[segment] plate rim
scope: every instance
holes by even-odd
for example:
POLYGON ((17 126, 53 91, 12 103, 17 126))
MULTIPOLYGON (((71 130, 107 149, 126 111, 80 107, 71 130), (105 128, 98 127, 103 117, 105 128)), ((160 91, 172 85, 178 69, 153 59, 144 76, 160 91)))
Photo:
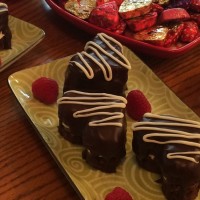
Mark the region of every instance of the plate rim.
MULTIPOLYGON (((35 40, 33 40, 31 45, 29 45, 26 49, 25 47, 21 53, 18 53, 12 58, 11 59, 1 63, 0 68, 0 73, 7 69, 7 68, 15 62, 22 57, 36 46, 44 39, 45 35, 45 34, 44 30, 38 27, 31 23, 30 23, 18 18, 11 15, 9 15, 9 21, 11 20, 15 20, 19 22, 20 23, 25 24, 25 23, 30 26, 37 30, 38 34, 38 36, 37 38, 33 37, 31 38, 35 40)), ((2 60, 2 56, 0 54, 0 56, 2 60)), ((1 50, 4 51, 8 51, 6 50, 1 50)), ((22 39, 24 42, 23 38, 22 39)), ((12 47, 11 50, 12 52, 12 47)))

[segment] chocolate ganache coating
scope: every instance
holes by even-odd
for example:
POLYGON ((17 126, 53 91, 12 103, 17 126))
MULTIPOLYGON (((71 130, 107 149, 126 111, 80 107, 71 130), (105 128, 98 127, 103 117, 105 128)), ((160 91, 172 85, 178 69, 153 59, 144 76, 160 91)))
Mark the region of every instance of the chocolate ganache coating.
POLYGON ((119 95, 123 95, 126 88, 126 84, 128 77, 128 71, 131 67, 129 62, 124 56, 122 51, 123 47, 120 43, 111 37, 103 33, 99 33, 93 40, 86 43, 85 47, 83 51, 74 55, 71 59, 69 63, 68 67, 65 73, 65 80, 64 84, 63 91, 64 92, 68 90, 77 90, 89 92, 102 92, 114 94, 119 95))
MULTIPOLYGON (((90 127, 87 125, 83 133, 83 144, 85 148, 83 152, 83 157, 89 165, 93 166, 95 168, 108 173, 113 172, 115 172, 116 168, 121 161, 121 160, 126 154, 125 144, 126 142, 126 121, 125 117, 122 118, 117 120, 117 122, 122 124, 122 126, 99 126, 101 127, 96 126, 90 127)), ((119 111, 119 109, 113 109, 113 112, 119 111)), ((121 110, 122 114, 125 111, 121 110)))
POLYGON ((165 196, 168 200, 194 200, 198 194, 200 183, 200 123, 191 120, 187 120, 175 117, 163 115, 158 115, 146 113, 141 122, 133 123, 133 136, 132 147, 139 165, 147 170, 161 174, 162 189, 165 196))
POLYGON ((110 94, 102 93, 88 93, 80 91, 74 90, 70 90, 65 92, 63 96, 58 101, 59 131, 63 137, 73 143, 82 144, 85 149, 82 155, 88 164, 97 169, 99 169, 105 172, 114 172, 117 166, 125 155, 126 153, 125 147, 126 139, 126 126, 125 109, 127 101, 124 97, 110 94))
POLYGON ((9 18, 8 8, 7 4, 3 3, 0 3, 0 47, 1 51, 3 49, 11 49, 11 44, 12 34, 8 24, 9 18))

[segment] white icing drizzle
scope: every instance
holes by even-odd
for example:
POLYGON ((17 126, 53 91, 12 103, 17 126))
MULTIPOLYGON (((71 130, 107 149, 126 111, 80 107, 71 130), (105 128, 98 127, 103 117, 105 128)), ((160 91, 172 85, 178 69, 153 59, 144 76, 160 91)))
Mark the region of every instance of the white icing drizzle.
POLYGON ((8 11, 8 7, 7 4, 3 3, 0 3, 0 12, 8 11))
POLYGON ((147 113, 143 116, 146 117, 156 118, 169 120, 176 121, 186 123, 195 124, 200 126, 200 122, 199 122, 192 120, 184 119, 176 117, 169 116, 163 115, 154 114, 150 113, 147 113))
POLYGON ((1 39, 5 36, 2 32, 1 30, 0 35, 0 39, 1 39))
POLYGON ((73 115, 74 118, 87 117, 102 115, 107 116, 107 117, 102 118, 99 120, 90 121, 88 126, 117 126, 122 127, 122 123, 117 122, 114 120, 121 119, 125 116, 122 112, 110 112, 109 110, 112 108, 125 108, 126 106, 127 101, 124 97, 105 93, 90 93, 73 90, 69 90, 64 93, 74 93, 79 95, 81 96, 75 97, 66 97, 64 96, 58 99, 57 102, 59 104, 78 104, 91 106, 88 108, 74 112, 73 115), (103 103, 103 100, 107 100, 105 101, 103 103))
MULTIPOLYGON (((146 113, 143 117, 150 118, 155 118, 159 120, 169 120, 169 122, 138 122, 134 123, 132 127, 133 131, 137 131, 142 130, 150 131, 150 133, 148 133, 143 136, 143 140, 146 142, 154 143, 159 144, 182 144, 188 146, 196 147, 200 149, 200 144, 199 142, 189 141, 190 140, 196 139, 200 139, 200 132, 196 133, 192 133, 178 130, 173 130, 173 127, 181 127, 196 128, 200 130, 200 123, 196 121, 178 118, 176 117, 146 113), (172 128, 170 129, 166 128, 162 128, 162 126, 167 126, 172 128), (162 142, 158 140, 159 137, 162 138, 162 142), (153 139, 153 138, 157 138, 158 139, 153 139), (163 138, 165 139, 163 142, 163 138)), ((200 151, 188 151, 186 152, 178 152, 168 153, 167 156, 168 159, 183 159, 197 163, 199 162, 189 155, 200 155, 200 151)))
POLYGON ((131 65, 124 55, 121 52, 114 48, 114 46, 108 41, 111 41, 116 44, 119 45, 122 50, 123 50, 123 48, 121 44, 118 41, 111 37, 103 33, 98 33, 99 38, 114 52, 122 59, 120 60, 107 52, 101 46, 96 43, 92 41, 87 42, 85 46, 84 51, 80 53, 77 53, 77 55, 83 63, 85 65, 82 65, 79 63, 75 61, 70 61, 70 63, 73 63, 82 70, 88 79, 92 79, 94 77, 94 73, 92 68, 87 62, 84 58, 83 55, 89 58, 98 65, 101 69, 104 75, 105 80, 108 81, 112 80, 112 69, 108 62, 104 59, 103 55, 105 55, 127 69, 131 69, 131 65), (98 57, 101 62, 100 62, 85 51, 88 49, 89 49, 98 57))
POLYGON ((200 153, 200 151, 194 151, 196 152, 192 151, 187 151, 189 152, 181 152, 181 156, 179 152, 178 153, 176 152, 172 153, 168 153, 167 158, 170 159, 180 158, 190 161, 197 163, 200 163, 194 159, 194 158, 186 156, 183 156, 188 154, 191 155, 199 155, 200 153))

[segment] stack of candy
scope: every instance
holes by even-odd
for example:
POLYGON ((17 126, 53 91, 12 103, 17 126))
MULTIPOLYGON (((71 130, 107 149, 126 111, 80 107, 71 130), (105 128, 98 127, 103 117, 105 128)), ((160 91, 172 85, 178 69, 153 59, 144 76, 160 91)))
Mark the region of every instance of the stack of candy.
POLYGON ((122 34, 137 40, 153 44, 158 46, 169 47, 178 42, 189 43, 199 37, 200 17, 200 0, 68 0, 65 4, 65 9, 71 13, 95 25, 118 34, 122 34), (85 11, 81 11, 81 8, 85 11))

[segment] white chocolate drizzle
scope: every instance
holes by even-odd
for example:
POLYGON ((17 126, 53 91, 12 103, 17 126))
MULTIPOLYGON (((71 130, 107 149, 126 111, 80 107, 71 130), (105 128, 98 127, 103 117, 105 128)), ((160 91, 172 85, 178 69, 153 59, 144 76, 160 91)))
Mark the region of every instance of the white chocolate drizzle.
POLYGON ((114 52, 118 55, 120 59, 117 58, 103 49, 101 46, 96 43, 92 41, 87 42, 85 46, 84 51, 76 54, 80 59, 83 63, 84 65, 81 64, 75 61, 70 61, 70 63, 73 63, 82 70, 88 79, 92 79, 94 76, 94 72, 92 68, 87 62, 83 55, 88 58, 92 60, 98 67, 100 67, 103 73, 105 80, 108 81, 112 80, 112 69, 108 62, 103 58, 106 56, 108 57, 119 64, 123 67, 128 68, 126 69, 131 69, 131 65, 122 52, 118 51, 109 41, 110 41, 120 46, 120 47, 123 51, 123 49, 122 45, 118 41, 111 37, 103 33, 98 33, 99 38, 114 52), (99 61, 94 57, 90 54, 86 52, 89 49, 98 57, 100 61, 99 61))
POLYGON ((0 35, 0 39, 1 39, 5 36, 2 32, 1 30, 0 35))
POLYGON ((176 117, 146 113, 143 117, 150 118, 154 118, 160 120, 166 120, 169 122, 154 122, 149 122, 151 121, 143 122, 138 122, 134 123, 132 127, 133 131, 138 131, 145 130, 149 132, 150 130, 150 133, 145 134, 143 137, 144 142, 147 142, 159 144, 181 144, 194 147, 199 148, 199 151, 176 152, 175 152, 167 154, 167 158, 170 159, 183 159, 197 163, 199 162, 194 158, 190 156, 193 155, 200 155, 200 142, 197 142, 193 140, 196 139, 200 139, 200 127, 200 123, 196 121, 191 120, 183 119, 176 117), (199 129, 198 133, 192 133, 178 130, 174 130, 173 127, 183 127, 194 128, 199 129), (158 138, 162 138, 162 140, 158 140, 158 138), (163 128, 165 127, 170 127, 168 128, 163 128))
POLYGON ((72 93, 80 95, 81 96, 66 97, 64 96, 58 99, 57 102, 59 104, 76 104, 85 105, 86 109, 80 110, 77 111, 73 113, 73 117, 76 118, 86 117, 97 116, 105 116, 98 120, 90 121, 88 126, 117 126, 122 127, 122 123, 118 122, 115 121, 124 117, 124 114, 121 112, 115 112, 109 111, 110 109, 115 108, 125 108, 126 106, 127 101, 124 97, 105 93, 90 93, 73 90, 69 90, 64 93, 64 94, 68 93, 72 93), (88 105, 89 108, 87 108, 88 105))
POLYGON ((7 4, 3 3, 0 3, 0 12, 3 12, 8 11, 8 8, 7 4))

